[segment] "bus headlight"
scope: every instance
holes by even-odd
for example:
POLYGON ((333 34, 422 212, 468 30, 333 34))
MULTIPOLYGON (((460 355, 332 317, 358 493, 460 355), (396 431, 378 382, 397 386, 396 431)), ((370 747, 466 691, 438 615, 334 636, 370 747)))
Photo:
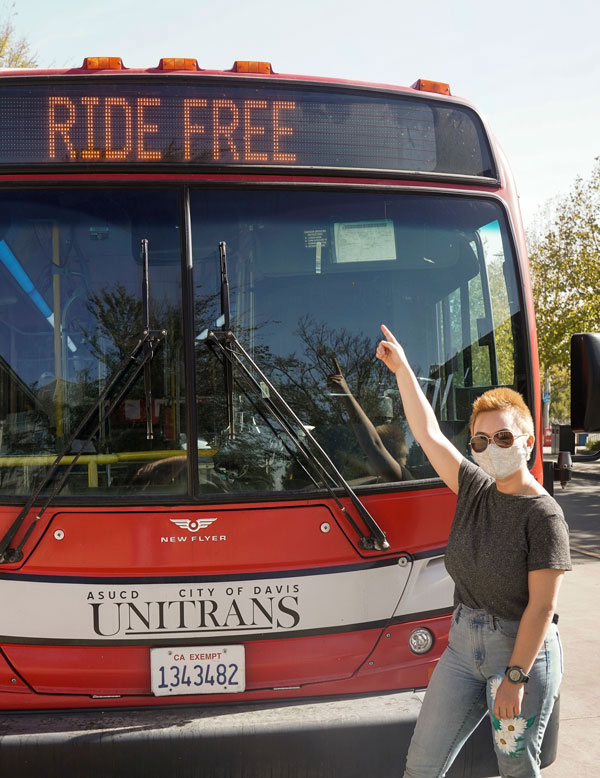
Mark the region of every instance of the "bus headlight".
POLYGON ((412 631, 409 638, 409 647, 412 652, 419 655, 425 654, 433 648, 434 638, 433 634, 428 628, 420 627, 412 631))

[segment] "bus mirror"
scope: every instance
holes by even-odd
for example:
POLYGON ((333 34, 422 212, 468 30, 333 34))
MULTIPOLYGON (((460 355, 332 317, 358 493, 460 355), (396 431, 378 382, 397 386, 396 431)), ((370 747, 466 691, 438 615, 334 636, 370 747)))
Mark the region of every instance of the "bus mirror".
POLYGON ((571 339, 571 428, 575 431, 596 432, 600 431, 600 333, 574 334, 571 339))

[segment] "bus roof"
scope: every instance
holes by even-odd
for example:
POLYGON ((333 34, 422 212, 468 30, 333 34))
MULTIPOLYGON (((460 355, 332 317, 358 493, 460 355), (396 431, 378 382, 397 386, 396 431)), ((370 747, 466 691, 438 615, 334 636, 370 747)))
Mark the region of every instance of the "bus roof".
POLYGON ((465 103, 464 99, 451 96, 449 83, 420 78, 409 86, 303 74, 282 73, 274 71, 270 62, 236 60, 230 69, 225 70, 201 67, 195 58, 161 58, 156 66, 144 68, 138 67, 127 67, 121 57, 86 57, 79 67, 57 69, 46 68, 0 68, 0 77, 56 76, 75 75, 128 75, 161 74, 211 76, 260 79, 267 76, 268 80, 279 81, 311 82, 316 84, 345 85, 351 87, 381 89, 412 94, 423 92, 448 97, 453 101, 465 103))

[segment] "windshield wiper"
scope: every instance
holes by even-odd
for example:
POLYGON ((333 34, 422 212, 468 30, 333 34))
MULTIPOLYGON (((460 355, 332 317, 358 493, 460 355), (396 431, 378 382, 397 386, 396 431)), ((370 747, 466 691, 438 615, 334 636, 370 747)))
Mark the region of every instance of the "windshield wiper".
POLYGON ((144 238, 141 242, 142 276, 142 331, 138 341, 132 351, 123 361, 118 369, 77 428, 68 439, 41 481, 3 537, 0 541, 0 564, 7 564, 19 561, 23 555, 22 549, 37 523, 64 485, 73 468, 102 425, 103 419, 107 419, 143 370, 146 408, 146 433, 148 440, 153 438, 152 419, 152 399, 150 362, 167 334, 166 330, 150 330, 149 309, 148 253, 148 241, 144 238), (72 460, 30 524, 18 545, 14 548, 9 547, 30 511, 42 492, 54 479, 60 466, 61 461, 70 451, 75 440, 81 440, 85 430, 96 415, 96 419, 72 460))
MULTIPOLYGON (((222 318, 223 320, 222 329, 227 332, 231 330, 230 317, 230 303, 229 284, 226 259, 226 242, 219 242, 220 271, 221 285, 220 291, 222 318)), ((227 422, 228 436, 229 440, 234 440, 236 431, 235 428, 235 422, 233 388, 233 366, 231 358, 226 358, 223 363, 226 392, 227 410, 227 422)), ((224 349, 226 350, 231 347, 225 342, 224 349)))
POLYGON ((231 327, 229 288, 226 260, 226 244, 222 241, 219 245, 221 269, 221 316, 218 323, 223 327, 209 329, 206 335, 207 342, 220 357, 226 369, 226 386, 228 405, 228 417, 233 431, 233 367, 236 366, 263 406, 276 421, 281 429, 292 441, 304 467, 317 474, 317 479, 329 492, 342 512, 359 536, 360 547, 364 549, 383 551, 390 547, 385 534, 360 500, 322 447, 258 365, 243 347, 231 327), (371 534, 366 538, 358 524, 333 491, 334 488, 342 488, 371 534))

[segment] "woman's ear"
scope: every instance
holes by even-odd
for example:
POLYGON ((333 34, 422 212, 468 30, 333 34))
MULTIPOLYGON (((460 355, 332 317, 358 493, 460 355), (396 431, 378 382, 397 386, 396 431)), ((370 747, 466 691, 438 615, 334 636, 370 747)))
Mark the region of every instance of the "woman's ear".
POLYGON ((529 435, 526 442, 528 455, 527 459, 528 461, 531 457, 535 441, 535 438, 533 434, 529 435))

